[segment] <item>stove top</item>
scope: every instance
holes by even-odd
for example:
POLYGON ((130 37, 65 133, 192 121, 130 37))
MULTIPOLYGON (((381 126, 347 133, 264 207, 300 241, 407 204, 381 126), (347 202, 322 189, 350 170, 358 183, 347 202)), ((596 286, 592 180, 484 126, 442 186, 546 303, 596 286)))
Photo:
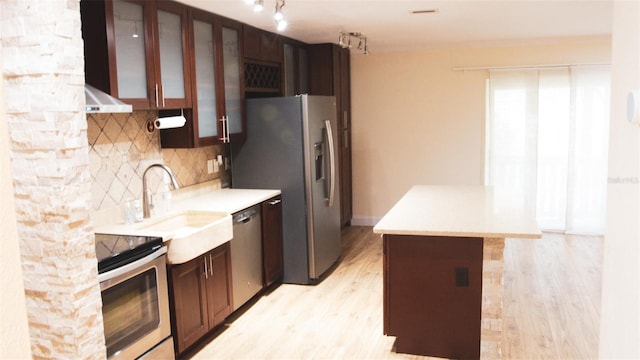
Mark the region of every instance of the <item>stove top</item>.
POLYGON ((164 245, 161 237, 142 236, 132 235, 118 235, 95 233, 95 242, 96 256, 98 260, 98 272, 102 273, 127 264, 143 257, 153 252, 164 245))

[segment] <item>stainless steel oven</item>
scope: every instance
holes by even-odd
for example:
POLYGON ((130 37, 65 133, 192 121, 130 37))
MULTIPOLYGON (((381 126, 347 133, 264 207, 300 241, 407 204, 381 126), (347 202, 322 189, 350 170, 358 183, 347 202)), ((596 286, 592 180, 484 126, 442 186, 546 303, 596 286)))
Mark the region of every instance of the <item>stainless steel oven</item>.
POLYGON ((99 279, 103 305, 102 310, 108 359, 166 359, 175 357, 171 333, 166 264, 166 249, 161 238, 134 236, 96 234, 96 253, 98 260, 99 279))

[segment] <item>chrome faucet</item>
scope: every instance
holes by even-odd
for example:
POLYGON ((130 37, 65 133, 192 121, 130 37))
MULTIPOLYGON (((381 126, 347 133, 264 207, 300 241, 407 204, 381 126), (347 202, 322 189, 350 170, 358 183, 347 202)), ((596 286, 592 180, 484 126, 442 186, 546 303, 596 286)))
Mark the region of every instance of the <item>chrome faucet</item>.
POLYGON ((154 167, 158 167, 165 170, 169 175, 172 185, 173 189, 179 189, 180 187, 177 181, 170 168, 163 164, 155 163, 148 166, 145 170, 142 177, 143 188, 142 193, 143 191, 143 218, 150 218, 150 213, 149 196, 147 188, 146 175, 149 170, 154 167))

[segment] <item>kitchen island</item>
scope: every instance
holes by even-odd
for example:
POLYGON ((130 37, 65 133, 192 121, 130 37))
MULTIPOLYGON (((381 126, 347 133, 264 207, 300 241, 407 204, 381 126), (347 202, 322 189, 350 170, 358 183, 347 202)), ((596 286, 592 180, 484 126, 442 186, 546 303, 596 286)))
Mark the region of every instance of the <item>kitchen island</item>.
POLYGON ((451 358, 501 358, 504 250, 505 238, 540 238, 541 234, 533 213, 526 211, 518 198, 486 186, 434 186, 420 185, 410 189, 373 229, 374 233, 383 234, 384 260, 384 334, 396 337, 395 352, 451 358))

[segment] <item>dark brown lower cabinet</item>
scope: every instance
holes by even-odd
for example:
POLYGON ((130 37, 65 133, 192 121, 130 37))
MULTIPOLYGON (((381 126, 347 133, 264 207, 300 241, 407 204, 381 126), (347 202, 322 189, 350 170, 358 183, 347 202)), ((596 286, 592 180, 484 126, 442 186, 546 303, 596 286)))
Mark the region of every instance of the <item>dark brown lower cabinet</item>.
POLYGON ((232 311, 232 293, 229 243, 228 242, 194 259, 182 264, 169 266, 170 280, 170 293, 172 308, 172 318, 173 334, 176 353, 180 354, 194 344, 211 330, 223 323, 225 319, 232 311))
POLYGON ((281 196, 277 196, 262 203, 262 238, 263 260, 263 282, 265 287, 269 286, 274 283, 282 280, 283 274, 283 243, 282 220, 282 200, 281 196))
POLYGON ((383 245, 384 249, 384 291, 384 335, 396 336, 396 352, 447 358, 478 359, 480 352, 483 238, 394 235, 384 235, 383 245))

